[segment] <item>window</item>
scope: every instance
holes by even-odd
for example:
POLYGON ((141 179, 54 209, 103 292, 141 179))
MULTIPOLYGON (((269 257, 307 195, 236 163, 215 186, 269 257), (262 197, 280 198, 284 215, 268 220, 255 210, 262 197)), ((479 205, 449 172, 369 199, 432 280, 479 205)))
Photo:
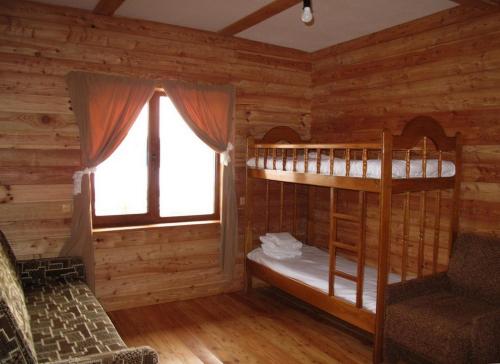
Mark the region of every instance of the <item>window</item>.
POLYGON ((94 175, 94 198, 93 211, 95 227, 136 225, 153 223, 214 220, 219 219, 219 156, 193 133, 165 94, 157 92, 141 112, 121 144, 109 158, 98 166, 94 175))

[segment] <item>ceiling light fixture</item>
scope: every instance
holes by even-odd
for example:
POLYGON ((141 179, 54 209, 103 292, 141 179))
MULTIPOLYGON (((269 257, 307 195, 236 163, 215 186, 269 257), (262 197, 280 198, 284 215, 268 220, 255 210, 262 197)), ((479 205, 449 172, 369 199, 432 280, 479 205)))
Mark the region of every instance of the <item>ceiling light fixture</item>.
POLYGON ((312 9, 311 4, 311 0, 304 0, 303 3, 303 10, 302 14, 301 19, 304 23, 310 23, 313 19, 312 9))

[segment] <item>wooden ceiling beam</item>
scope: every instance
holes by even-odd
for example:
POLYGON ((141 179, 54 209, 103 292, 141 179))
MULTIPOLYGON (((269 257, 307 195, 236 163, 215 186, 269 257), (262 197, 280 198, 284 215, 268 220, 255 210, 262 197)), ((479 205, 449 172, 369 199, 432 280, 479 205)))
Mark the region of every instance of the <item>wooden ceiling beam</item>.
POLYGON ((93 13, 101 15, 112 16, 125 0, 100 0, 96 6, 93 11, 93 13))
POLYGON ((452 0, 456 3, 460 5, 465 6, 480 8, 486 10, 500 10, 500 0, 452 0))
POLYGON ((302 2, 302 0, 274 0, 274 1, 243 18, 229 25, 218 32, 220 34, 229 36, 237 34, 275 15, 280 13, 297 4, 302 2))

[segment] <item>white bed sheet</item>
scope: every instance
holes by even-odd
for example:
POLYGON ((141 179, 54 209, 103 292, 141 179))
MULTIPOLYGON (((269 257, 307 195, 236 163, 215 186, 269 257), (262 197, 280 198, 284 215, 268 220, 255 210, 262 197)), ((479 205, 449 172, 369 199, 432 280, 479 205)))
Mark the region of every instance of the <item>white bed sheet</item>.
MULTIPOLYGON (((367 178, 380 179, 381 173, 381 161, 377 159, 367 160, 367 178)), ((406 160, 393 159, 392 170, 393 178, 401 179, 406 177, 406 160)), ((422 160, 416 159, 410 161, 410 178, 421 178, 423 175, 422 160)), ((350 177, 363 177, 363 164, 362 160, 354 159, 350 161, 350 177)), ((426 167, 426 174, 427 178, 434 178, 438 177, 438 159, 428 159, 426 167)), ((334 158, 334 176, 346 176, 346 161, 342 158, 334 158)), ((442 177, 451 177, 455 175, 455 166, 453 162, 449 161, 442 161, 442 177)), ((330 175, 330 162, 328 156, 322 154, 320 165, 320 174, 330 175)), ((317 162, 316 153, 310 153, 309 157, 307 173, 317 173, 317 162)), ((256 158, 252 157, 247 162, 248 167, 253 168, 264 169, 264 157, 258 157, 258 165, 256 165, 256 158)), ((296 171, 303 173, 305 169, 305 165, 303 156, 298 156, 296 166, 296 171)), ((292 171, 293 167, 293 158, 289 157, 285 164, 285 171, 292 171)), ((276 170, 283 170, 283 162, 282 158, 276 158, 276 170)), ((266 169, 273 169, 273 158, 268 156, 267 160, 266 169)))
MULTIPOLYGON (((304 283, 328 294, 329 253, 305 244, 302 249, 302 256, 295 258, 280 260, 267 256, 260 247, 253 250, 246 256, 251 260, 261 264, 276 272, 304 283)), ((363 297, 363 308, 375 313, 376 307, 377 270, 371 267, 365 266, 363 297)), ((356 283, 341 277, 335 275, 334 296, 356 303, 356 283)), ((340 256, 337 256, 336 263, 336 269, 343 272, 356 276, 357 267, 356 263, 340 256)), ((398 274, 389 273, 389 283, 399 282, 401 278, 398 274)))

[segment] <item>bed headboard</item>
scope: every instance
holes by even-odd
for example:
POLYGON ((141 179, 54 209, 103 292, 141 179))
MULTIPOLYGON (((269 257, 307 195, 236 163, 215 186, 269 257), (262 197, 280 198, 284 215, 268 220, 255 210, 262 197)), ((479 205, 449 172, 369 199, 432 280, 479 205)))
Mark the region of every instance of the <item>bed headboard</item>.
POLYGON ((265 134, 261 140, 258 140, 259 143, 270 143, 270 144, 274 143, 283 142, 293 144, 303 143, 307 141, 302 139, 298 132, 291 128, 286 126, 279 126, 271 129, 265 134))
POLYGON ((434 118, 427 116, 417 116, 408 122, 405 126, 401 134, 402 135, 395 135, 393 141, 393 147, 396 149, 410 149, 414 147, 425 137, 431 140, 435 144, 437 149, 443 151, 455 151, 457 144, 457 138, 459 137, 459 133, 452 137, 448 137, 442 127, 434 118))

